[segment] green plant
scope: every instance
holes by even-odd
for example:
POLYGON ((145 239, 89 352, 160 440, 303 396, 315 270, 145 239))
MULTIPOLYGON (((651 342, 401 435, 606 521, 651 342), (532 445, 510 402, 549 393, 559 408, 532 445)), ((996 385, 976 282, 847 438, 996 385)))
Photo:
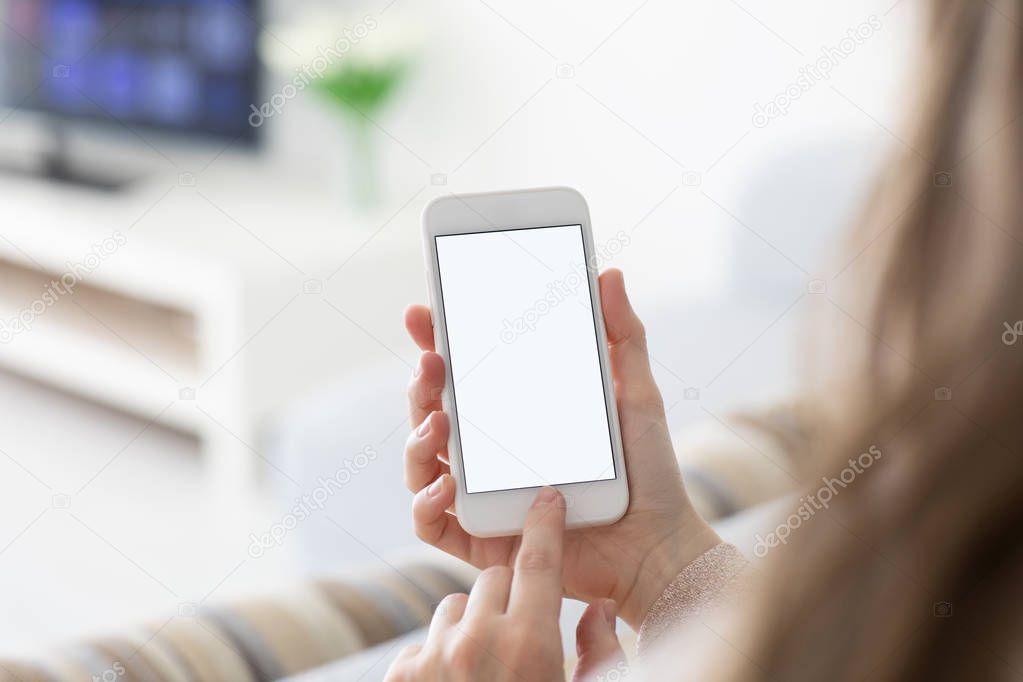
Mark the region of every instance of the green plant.
POLYGON ((396 61, 391 63, 377 64, 347 62, 339 68, 317 80, 314 85, 315 89, 331 101, 356 114, 357 118, 370 117, 377 112, 392 95, 403 80, 407 69, 405 63, 396 61))
POLYGON ((349 115, 353 128, 351 158, 352 180, 356 202, 366 208, 372 207, 378 200, 377 162, 373 141, 375 119, 403 80, 407 69, 405 62, 396 59, 385 63, 347 61, 338 68, 326 74, 314 83, 314 90, 349 115))

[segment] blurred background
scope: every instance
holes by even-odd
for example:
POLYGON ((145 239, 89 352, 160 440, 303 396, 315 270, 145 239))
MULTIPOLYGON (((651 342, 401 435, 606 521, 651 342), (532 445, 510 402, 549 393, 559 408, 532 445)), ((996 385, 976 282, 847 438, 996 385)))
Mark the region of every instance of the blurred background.
POLYGON ((629 245, 604 263, 622 268, 648 332, 656 372, 675 431, 786 395, 798 379, 802 321, 811 316, 838 333, 870 333, 846 313, 836 293, 857 262, 835 256, 838 235, 850 224, 898 130, 913 85, 905 80, 918 34, 912 1, 868 0, 856 3, 632 0, 614 3, 455 0, 415 3, 404 0, 5 0, 0 5, 0 449, 0 655, 16 654, 155 617, 191 614, 209 603, 281 588, 306 576, 384 564, 415 543, 399 461, 407 431, 404 390, 418 353, 403 334, 402 309, 426 298, 418 229, 422 206, 445 193, 556 185, 575 186, 589 199, 597 247, 624 230, 629 245))

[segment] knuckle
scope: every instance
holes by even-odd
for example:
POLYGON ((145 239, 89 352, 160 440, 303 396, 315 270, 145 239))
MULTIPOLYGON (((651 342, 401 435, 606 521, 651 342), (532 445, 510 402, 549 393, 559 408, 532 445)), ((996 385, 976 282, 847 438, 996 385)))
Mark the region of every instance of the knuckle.
POLYGON ((444 392, 444 387, 443 383, 438 384, 434 383, 428 383, 421 374, 419 377, 414 377, 409 381, 406 391, 409 403, 414 406, 423 409, 438 403, 442 400, 444 392))
POLYGON ((633 316, 632 318, 621 322, 613 329, 614 335, 617 339, 615 346, 627 347, 632 346, 639 350, 646 352, 647 347, 646 340, 646 327, 638 317, 633 316))
POLYGON ((542 636, 535 628, 521 626, 514 629, 509 640, 509 649, 513 660, 529 660, 550 648, 550 638, 542 636))
POLYGON ((418 378, 412 378, 407 385, 406 393, 410 403, 417 405, 420 403, 420 398, 422 391, 420 382, 418 378))
POLYGON ((473 641, 467 637, 462 636, 455 639, 449 644, 445 652, 445 660, 449 669, 461 673, 473 672, 480 660, 480 647, 473 641))
POLYGON ((646 328, 644 324, 639 318, 634 316, 630 326, 630 340, 634 342, 641 348, 646 349, 646 328))
POLYGON ((414 430, 412 431, 407 438, 404 450, 404 456, 407 464, 415 463, 420 460, 419 451, 416 446, 417 444, 417 437, 414 430))
POLYGON ((482 648, 482 643, 490 641, 490 617, 483 614, 468 615, 459 623, 457 627, 458 637, 465 640, 473 647, 478 650, 482 648))
POLYGON ((386 673, 385 682, 404 682, 415 679, 414 669, 418 667, 419 660, 422 649, 422 645, 408 645, 403 648, 396 657, 386 673))
POLYGON ((623 401, 628 407, 641 410, 648 413, 656 415, 664 412, 664 405, 663 398, 660 391, 652 380, 640 382, 633 386, 629 386, 624 390, 623 401))
MULTIPOLYGON (((421 467, 430 463, 436 456, 436 446, 428 440, 424 440, 413 431, 409 436, 404 449, 404 459, 407 472, 409 467, 421 467)), ((429 433, 425 438, 429 439, 429 433)))
POLYGON ((440 531, 435 524, 429 524, 419 519, 413 510, 413 518, 414 532, 418 539, 430 545, 435 545, 439 538, 440 531))
POLYGON ((651 385, 648 390, 643 393, 642 400, 643 404, 650 410, 657 413, 663 412, 664 408, 664 404, 662 395, 655 385, 651 385))
POLYGON ((478 581, 485 579, 491 581, 499 582, 505 580, 510 580, 512 576, 512 570, 510 567, 502 565, 495 565, 487 568, 482 571, 478 579, 478 581))
POLYGON ((543 572, 551 570, 554 566, 554 558, 552 552, 544 548, 535 547, 521 550, 518 556, 516 567, 518 571, 529 573, 543 572))
POLYGON ((450 613, 464 608, 468 598, 468 595, 464 593, 453 593, 446 596, 439 602, 434 615, 446 616, 450 613))

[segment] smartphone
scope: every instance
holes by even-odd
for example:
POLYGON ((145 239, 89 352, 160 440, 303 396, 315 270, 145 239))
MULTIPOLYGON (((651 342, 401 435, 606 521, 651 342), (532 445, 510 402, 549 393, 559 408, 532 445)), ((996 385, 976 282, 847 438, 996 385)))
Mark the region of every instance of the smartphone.
POLYGON ((541 486, 557 487, 567 500, 567 526, 576 527, 611 524, 623 516, 630 500, 597 278, 596 260, 587 204, 579 192, 562 187, 465 195, 448 195, 432 201, 423 211, 422 226, 436 349, 445 361, 446 379, 441 402, 450 418, 449 465, 456 484, 455 512, 462 527, 477 537, 520 534, 528 507, 541 486))

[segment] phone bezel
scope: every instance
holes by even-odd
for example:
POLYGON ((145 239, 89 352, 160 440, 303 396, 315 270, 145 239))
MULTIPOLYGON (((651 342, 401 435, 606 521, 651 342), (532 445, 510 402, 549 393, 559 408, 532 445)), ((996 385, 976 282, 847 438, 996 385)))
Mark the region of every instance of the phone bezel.
POLYGON ((456 484, 455 510, 460 523, 470 534, 481 537, 512 535, 521 532, 526 513, 538 489, 534 487, 471 494, 466 491, 444 313, 435 238, 439 236, 571 225, 581 225, 586 269, 596 332, 605 404, 608 417, 615 478, 556 485, 567 500, 567 526, 574 527, 612 524, 624 515, 629 501, 627 475, 616 400, 614 393, 594 255, 595 251, 587 204, 580 193, 570 188, 555 187, 474 194, 448 195, 435 199, 423 209, 422 224, 426 268, 433 319, 436 350, 445 360, 446 382, 441 398, 451 425, 448 446, 449 465, 456 484))

